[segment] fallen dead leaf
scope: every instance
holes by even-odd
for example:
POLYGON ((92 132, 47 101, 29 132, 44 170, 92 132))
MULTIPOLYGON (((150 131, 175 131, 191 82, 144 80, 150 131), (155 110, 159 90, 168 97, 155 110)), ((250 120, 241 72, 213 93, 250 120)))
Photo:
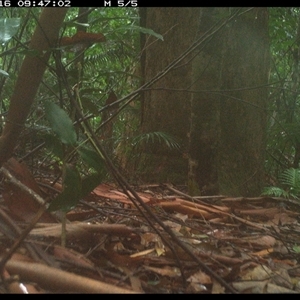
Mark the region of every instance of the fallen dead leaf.
POLYGON ((157 249, 154 248, 152 249, 148 249, 134 254, 130 255, 131 258, 140 257, 140 256, 144 256, 153 252, 157 249))
POLYGON ((205 272, 199 271, 190 276, 187 280, 189 282, 197 283, 207 285, 212 283, 211 277, 206 274, 205 272))
POLYGON ((276 241, 276 239, 275 238, 271 236, 266 235, 264 236, 253 236, 240 238, 238 242, 241 244, 247 244, 254 248, 259 249, 269 248, 275 245, 276 241))
POLYGON ((144 268, 148 270, 163 276, 167 276, 173 278, 173 277, 177 277, 181 276, 181 273, 179 269, 175 267, 171 267, 167 266, 163 268, 159 268, 148 266, 144 266, 144 268))

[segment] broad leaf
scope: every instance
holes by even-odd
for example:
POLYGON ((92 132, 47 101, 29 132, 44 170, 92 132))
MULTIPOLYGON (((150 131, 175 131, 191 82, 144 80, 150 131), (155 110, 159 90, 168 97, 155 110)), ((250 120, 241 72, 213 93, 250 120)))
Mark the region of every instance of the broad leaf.
POLYGON ((63 160, 64 156, 64 151, 63 146, 59 139, 55 136, 54 135, 49 133, 46 133, 40 137, 43 138, 45 142, 45 147, 50 151, 57 157, 62 160, 63 160))
POLYGON ((3 19, 0 19, 0 42, 3 43, 7 42, 8 41, 16 34, 18 29, 20 25, 20 18, 7 18, 3 19))
POLYGON ((76 143, 76 133, 71 120, 65 111, 59 107, 59 106, 52 102, 48 101, 46 101, 44 105, 45 105, 45 110, 46 116, 49 122, 52 129, 59 138, 61 142, 67 145, 75 145, 76 143))
POLYGON ((63 192, 56 197, 51 203, 49 207, 49 211, 61 210, 66 212, 70 210, 77 205, 81 197, 82 193, 81 184, 81 180, 80 175, 77 169, 67 166, 66 167, 66 171, 64 181, 64 188, 63 192))
POLYGON ((82 181, 81 198, 83 198, 89 194, 104 180, 105 176, 103 173, 99 174, 100 173, 94 173, 84 178, 82 181))
POLYGON ((145 34, 153 35, 155 37, 163 41, 163 36, 155 32, 151 29, 139 26, 134 25, 131 25, 127 26, 123 26, 118 29, 119 30, 135 30, 145 34))
POLYGON ((85 147, 81 147, 77 150, 80 155, 83 161, 91 168, 92 168, 99 173, 103 173, 105 167, 104 166, 104 161, 102 157, 97 153, 93 150, 85 147))
POLYGON ((8 77, 9 75, 7 72, 1 69, 0 70, 0 75, 5 76, 3 77, 8 77))

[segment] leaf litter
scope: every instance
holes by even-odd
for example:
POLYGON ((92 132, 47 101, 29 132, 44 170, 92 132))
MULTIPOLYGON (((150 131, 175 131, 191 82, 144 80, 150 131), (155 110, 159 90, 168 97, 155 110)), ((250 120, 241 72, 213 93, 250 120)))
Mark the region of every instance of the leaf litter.
MULTIPOLYGON (((117 186, 111 183, 103 183, 97 187, 74 208, 67 213, 66 238, 66 247, 61 247, 61 227, 59 215, 44 211, 39 220, 21 241, 20 237, 39 209, 40 204, 35 202, 30 192, 32 190, 45 199, 50 199, 55 193, 50 180, 34 179, 26 165, 12 160, 4 166, 11 172, 15 182, 2 178, 2 189, 0 207, 0 254, 2 259, 18 241, 20 245, 13 251, 5 264, 1 263, 1 277, 0 293, 163 293, 170 294, 195 293, 202 294, 247 293, 300 293, 299 241, 300 225, 300 202, 288 199, 272 197, 236 198, 223 195, 191 197, 185 193, 185 187, 175 187, 168 184, 146 185, 133 188, 142 200, 161 221, 172 230, 176 238, 182 242, 210 271, 205 270, 166 232, 156 223, 153 228, 137 209, 125 193, 117 186), (229 286, 224 286, 219 277, 229 286), (216 278, 210 274, 217 274, 216 278)), ((57 182, 55 187, 58 191, 62 188, 57 182)))

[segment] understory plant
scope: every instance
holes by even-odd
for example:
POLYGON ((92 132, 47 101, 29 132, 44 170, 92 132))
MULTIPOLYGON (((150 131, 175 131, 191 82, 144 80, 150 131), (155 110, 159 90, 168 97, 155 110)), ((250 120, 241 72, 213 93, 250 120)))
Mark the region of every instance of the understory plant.
POLYGON ((292 198, 299 200, 300 200, 300 169, 298 168, 290 168, 286 170, 279 176, 279 180, 280 186, 276 187, 276 186, 265 187, 263 191, 262 195, 273 196, 277 197, 292 198))

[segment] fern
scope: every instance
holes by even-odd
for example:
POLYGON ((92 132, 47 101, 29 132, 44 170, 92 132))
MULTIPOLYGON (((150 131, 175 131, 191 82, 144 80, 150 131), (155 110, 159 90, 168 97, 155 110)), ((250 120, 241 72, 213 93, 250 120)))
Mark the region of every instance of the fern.
POLYGON ((280 187, 265 187, 262 193, 262 195, 266 195, 279 197, 283 197, 287 198, 292 197, 296 199, 299 199, 300 193, 300 169, 291 168, 286 170, 279 176, 279 180, 281 185, 286 187, 286 189, 284 189, 280 187))
POLYGON ((279 187, 274 187, 270 186, 272 187, 265 187, 261 195, 265 196, 269 196, 280 197, 289 198, 290 194, 281 188, 279 187))
POLYGON ((134 148, 135 147, 141 145, 142 143, 146 143, 146 144, 150 143, 155 144, 153 143, 164 144, 170 149, 180 149, 180 146, 176 139, 170 135, 164 132, 150 132, 148 133, 144 133, 137 136, 133 138, 132 144, 134 148))
POLYGON ((92 66, 94 67, 95 65, 100 68, 107 64, 111 67, 112 64, 118 62, 122 62, 126 59, 130 58, 132 55, 132 53, 128 53, 130 52, 124 50, 123 47, 117 49, 113 49, 103 50, 103 53, 91 54, 86 56, 84 61, 86 66, 92 66))
POLYGON ((280 177, 280 182, 290 188, 290 190, 292 190, 297 194, 299 194, 300 192, 300 169, 297 169, 292 168, 285 170, 280 177))

